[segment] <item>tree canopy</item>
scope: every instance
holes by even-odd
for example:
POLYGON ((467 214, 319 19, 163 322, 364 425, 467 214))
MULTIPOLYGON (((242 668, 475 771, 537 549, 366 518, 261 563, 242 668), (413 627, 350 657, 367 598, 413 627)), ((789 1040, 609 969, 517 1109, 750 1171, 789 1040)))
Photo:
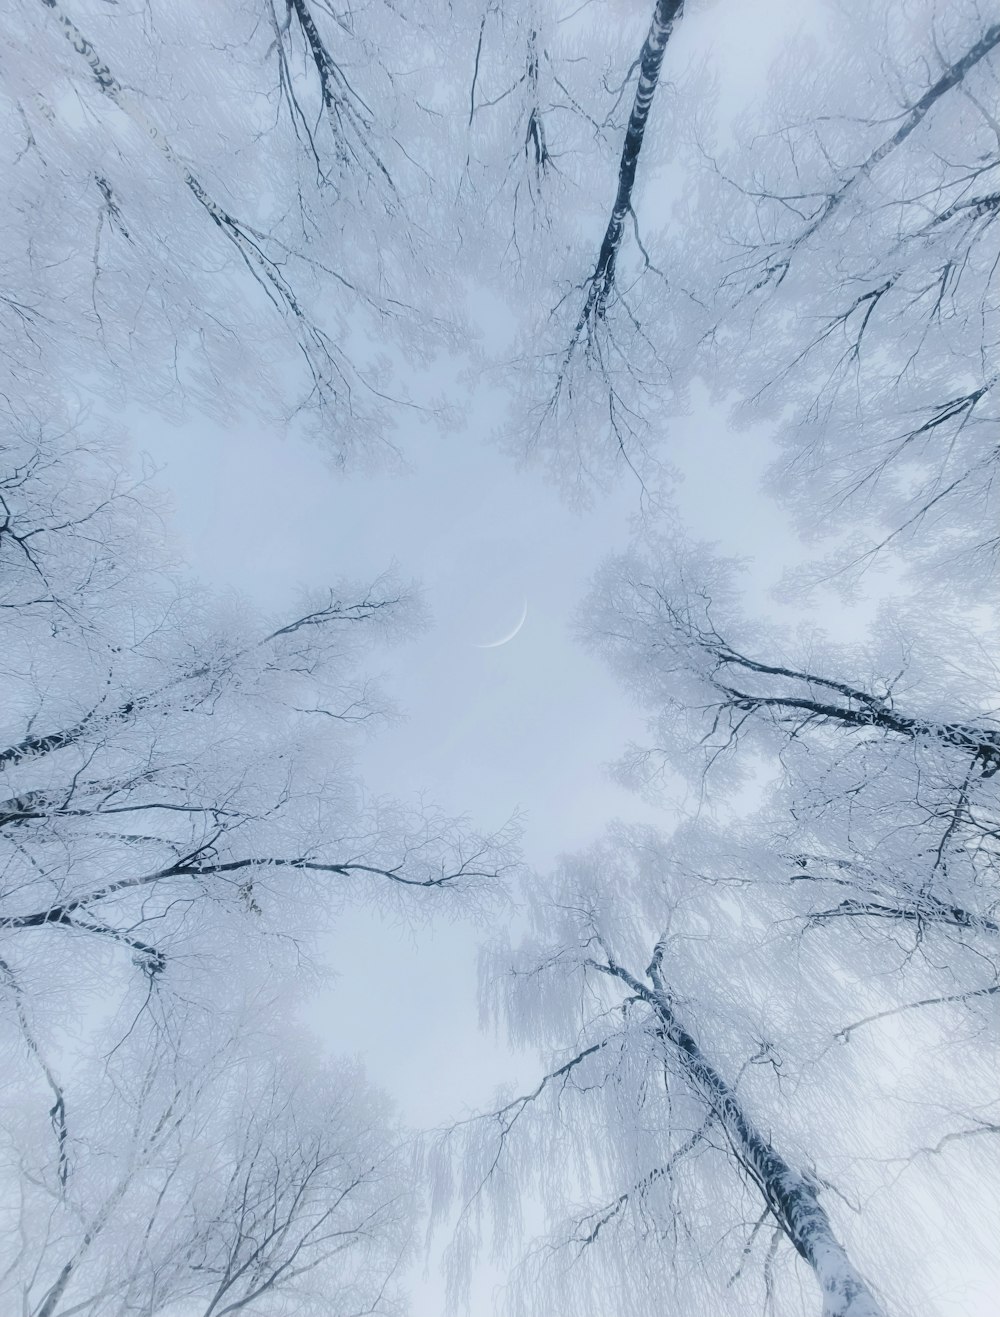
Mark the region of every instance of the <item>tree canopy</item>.
MULTIPOLYGON (((420 1221, 445 1222, 454 1300, 493 1246, 511 1313, 746 1313, 867 1317, 965 1313, 955 1276, 979 1286, 991 1266, 972 1228, 997 1195, 996 1007, 1000 984, 996 531, 1000 12, 987 0, 842 0, 741 18, 732 0, 486 0, 408 5, 392 0, 11 0, 0 62, 4 237, 0 261, 0 1030, 12 1065, 0 1099, 4 1302, 27 1317, 398 1313, 420 1221), (648 733, 611 770, 648 804, 650 825, 597 818, 549 874, 518 848, 518 780, 488 821, 443 810, 419 790, 395 800, 359 770, 359 746, 396 713, 377 673, 382 652, 430 624, 406 561, 359 581, 348 538, 326 584, 268 615, 238 594, 205 587, 176 555, 157 473, 140 459, 142 416, 193 429, 211 419, 318 446, 335 475, 419 461, 487 395, 496 400, 494 445, 545 471, 562 498, 598 504, 613 485, 632 491, 634 523, 608 530, 606 562, 580 590, 576 635, 641 709, 648 733), (319 941, 351 905, 408 921, 472 915, 493 922, 482 951, 482 1006, 536 1076, 425 1135, 405 1129, 356 1063, 336 1060, 292 1022, 316 975, 319 941), (723 460, 711 478, 760 525, 788 517, 794 542, 761 594, 735 547, 704 542, 685 518, 683 432, 694 428, 723 460), (736 453, 759 448, 762 483, 733 492, 736 453), (723 53, 730 23, 744 45, 723 53)), ((372 1031, 388 1009, 372 954, 372 1031)))

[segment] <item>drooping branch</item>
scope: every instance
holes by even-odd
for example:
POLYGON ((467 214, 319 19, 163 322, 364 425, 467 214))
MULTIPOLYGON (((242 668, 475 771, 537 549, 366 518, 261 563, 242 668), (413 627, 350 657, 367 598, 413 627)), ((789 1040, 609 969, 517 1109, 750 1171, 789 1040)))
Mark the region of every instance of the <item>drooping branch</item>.
MULTIPOLYGON (((591 1056, 603 1050, 607 1045, 607 1041, 603 1040, 581 1050, 571 1058, 542 1077, 534 1089, 527 1093, 517 1096, 491 1113, 490 1118, 497 1121, 501 1127, 503 1139, 510 1130, 527 1107, 538 1098, 551 1085, 560 1080, 565 1081, 573 1071, 591 1056)), ((478 1121, 482 1117, 473 1117, 478 1121)))
POLYGON ((446 1133, 446 1139, 463 1126, 480 1124, 484 1119, 497 1126, 496 1150, 464 1206, 460 1215, 464 1216, 495 1173, 503 1158, 511 1135, 523 1115, 541 1095, 557 1084, 561 1090, 568 1084, 573 1073, 591 1057, 605 1049, 609 1043, 609 1039, 603 1039, 582 1049, 569 1059, 543 1076, 532 1090, 514 1097, 484 1117, 475 1116, 456 1122, 446 1133))
POLYGON ((57 0, 39 0, 51 11, 73 49, 84 58, 98 87, 146 136, 181 177, 189 193, 226 240, 230 243, 270 301, 292 325, 301 351, 310 370, 315 391, 323 402, 337 401, 342 393, 349 403, 350 387, 346 363, 332 340, 307 314, 295 290, 283 273, 284 250, 276 260, 264 250, 268 237, 234 216, 215 200, 159 129, 112 71, 57 0))
POLYGON ((699 1128, 680 1144, 663 1165, 654 1168, 610 1203, 599 1209, 588 1214, 579 1224, 580 1232, 570 1242, 578 1244, 580 1251, 595 1244, 602 1231, 623 1212, 630 1203, 642 1198, 658 1181, 671 1178, 674 1168, 701 1144, 715 1119, 714 1114, 710 1112, 699 1128))
POLYGON ((812 1269, 824 1297, 823 1317, 884 1317, 884 1311, 834 1233, 829 1217, 820 1203, 814 1180, 793 1168, 752 1121, 736 1093, 702 1051, 698 1043, 678 1018, 672 997, 663 982, 656 956, 648 970, 653 984, 652 989, 612 959, 588 962, 593 969, 617 979, 651 1008, 656 1022, 656 1035, 678 1061, 693 1091, 704 1101, 726 1135, 738 1163, 763 1196, 764 1202, 800 1256, 812 1269))

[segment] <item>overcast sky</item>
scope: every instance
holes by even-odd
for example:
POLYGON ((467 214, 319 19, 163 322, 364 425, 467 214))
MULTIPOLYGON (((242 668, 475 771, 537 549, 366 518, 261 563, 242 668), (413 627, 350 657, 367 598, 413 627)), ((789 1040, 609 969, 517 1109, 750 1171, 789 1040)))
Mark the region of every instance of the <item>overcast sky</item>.
MULTIPOLYGON (((574 642, 571 622, 590 577, 606 554, 626 546, 641 503, 639 485, 627 480, 587 511, 572 511, 537 471, 521 471, 493 445, 497 398, 484 392, 474 402, 464 427, 442 434, 424 426, 405 438, 407 470, 382 476, 346 478, 328 467, 320 449, 242 423, 229 429, 195 422, 173 429, 146 417, 135 428, 174 507, 170 526, 189 565, 206 584, 237 589, 262 610, 286 611, 301 588, 320 587, 341 576, 371 578, 393 563, 420 582, 433 619, 427 632, 384 655, 385 684, 405 715, 366 746, 363 772, 372 791, 403 796, 423 790, 436 805, 490 829, 521 812, 528 863, 543 873, 560 853, 584 847, 614 818, 656 819, 656 812, 612 781, 604 768, 643 727, 641 717, 603 668, 574 642), (483 649, 515 626, 527 603, 525 623, 509 643, 483 649)), ((391 1093, 408 1123, 425 1128, 489 1103, 497 1083, 528 1080, 536 1067, 478 1028, 475 955, 484 930, 440 920, 418 927, 387 924, 361 909, 346 914, 326 949, 327 966, 338 978, 312 1002, 305 1019, 332 1052, 359 1052, 374 1079, 391 1093)), ((763 582, 781 559, 783 536, 773 515, 764 523, 746 494, 768 452, 762 440, 731 447, 721 418, 699 411, 677 430, 671 457, 686 475, 676 494, 686 522, 735 551, 757 555, 763 582)), ((414 1308, 415 1317, 439 1311, 440 1288, 433 1278, 414 1308)))
MULTIPOLYGON (((442 810, 467 814, 482 829, 497 827, 517 810, 524 820, 526 860, 543 873, 560 853, 583 848, 614 818, 671 822, 611 780, 605 766, 644 730, 640 715, 599 663, 580 649, 571 622, 591 575, 607 553, 625 547, 642 498, 632 478, 585 511, 572 511, 537 471, 521 471, 492 444, 497 399, 484 393, 472 406, 467 425, 449 434, 421 428, 407 441, 408 470, 374 478, 346 478, 328 468, 319 449, 243 425, 224 430, 199 423, 172 430, 144 421, 143 446, 160 468, 157 481, 174 503, 173 528, 189 564, 206 583, 236 589, 264 610, 284 610, 302 587, 320 587, 340 576, 371 577, 393 563, 421 583, 433 619, 429 631, 385 655, 385 683, 405 718, 377 735, 364 752, 364 772, 372 791, 406 796, 422 790, 442 810), (483 649, 515 625, 527 604, 525 623, 509 643, 483 649)), ((387 926, 366 910, 346 915, 328 948, 328 965, 338 973, 336 985, 317 999, 307 1019, 333 1049, 360 1052, 374 1078, 393 1094, 406 1120, 423 1127, 488 1102, 495 1086, 524 1070, 499 1042, 477 1028, 475 959, 482 930, 440 921, 418 928, 387 926)), ((720 417, 698 408, 675 432, 670 454, 685 478, 676 490, 679 510, 689 527, 756 561, 760 595, 779 572, 789 540, 772 509, 764 519, 749 492, 769 451, 761 435, 733 447, 720 417)))

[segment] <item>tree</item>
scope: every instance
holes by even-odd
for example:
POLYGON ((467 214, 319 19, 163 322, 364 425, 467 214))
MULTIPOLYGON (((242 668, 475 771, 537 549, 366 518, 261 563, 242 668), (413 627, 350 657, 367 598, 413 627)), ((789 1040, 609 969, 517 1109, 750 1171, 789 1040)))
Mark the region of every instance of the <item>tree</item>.
MULTIPOLYGON (((607 352, 584 354, 576 446, 593 470, 592 440, 629 458, 665 430, 648 406, 649 391, 697 379, 778 423, 789 455, 777 474, 807 524, 834 529, 841 573, 875 561, 935 568, 912 603, 886 610, 866 649, 834 646, 818 631, 791 639, 740 616, 732 567, 687 547, 679 531, 611 564, 582 612, 584 630, 649 711, 654 745, 631 750, 626 772, 655 795, 682 775, 704 816, 667 843, 633 836, 565 867, 535 940, 513 958, 513 1033, 552 1047, 552 1067, 539 1085, 450 1139, 465 1155, 460 1261, 489 1212, 503 1249, 514 1182, 527 1179, 548 1207, 569 1216, 531 1255, 513 1297, 524 1306, 547 1266, 553 1294, 642 1311, 703 1269, 705 1291, 680 1290, 680 1310, 720 1309, 726 1300, 710 1242, 732 1237, 736 1198, 708 1162, 704 1121, 720 1123, 728 1154, 763 1194, 764 1217, 743 1236, 749 1258, 765 1221, 811 1259, 747 1150, 757 1134, 782 1175, 829 1157, 841 1166, 836 1188, 862 1213, 885 1206, 857 1244, 905 1236, 922 1200, 943 1201, 922 1168, 935 1156, 948 1166, 950 1212, 975 1173, 963 1154, 996 1168, 991 1011, 998 988, 996 855, 998 738, 991 633, 968 595, 946 600, 934 587, 971 576, 968 550, 991 550, 993 291, 991 180, 1000 140, 989 108, 1000 35, 991 13, 971 4, 939 13, 931 5, 842 11, 833 58, 793 56, 763 112, 750 115, 733 151, 707 144, 704 98, 684 107, 703 183, 693 204, 674 208, 667 231, 638 243, 636 279, 616 306, 648 296, 652 312, 634 317, 628 341, 600 326, 607 352), (648 1068, 630 1025, 634 1014, 701 1105, 680 1127, 652 1107, 648 1068), (666 1275, 657 1250, 684 1222, 692 1247, 666 1275), (695 939, 717 974, 739 978, 723 995, 684 947, 695 939), (606 389, 632 428, 618 431, 595 422, 606 389), (871 1143, 865 1111, 881 1113, 883 1147, 871 1143), (644 1269, 634 1288, 623 1274, 624 1258, 644 1269), (750 1087, 753 1067, 776 1085, 750 1087), (616 978, 624 999, 597 985, 616 978)), ((827 1311, 873 1302, 861 1275, 876 1275, 888 1309, 909 1307, 892 1269, 853 1265, 853 1293, 826 1286, 827 1311)), ((776 1293, 771 1260, 760 1269, 766 1303, 795 1302, 776 1293)), ((817 1171, 793 1172, 818 1203, 817 1171)), ((562 360, 545 340, 538 375, 562 360)), ((585 309, 601 297, 585 280, 585 309)))
POLYGON ((393 1311, 388 1293, 416 1203, 375 1097, 355 1072, 318 1071, 306 1053, 236 1008, 246 995, 263 1011, 268 980, 303 983, 314 936, 353 898, 419 913, 424 899, 489 900, 514 858, 512 829, 482 837, 461 820, 369 795, 352 770, 353 744, 389 711, 360 664, 370 648, 420 622, 413 593, 387 577, 366 588, 336 587, 271 626, 258 623, 238 600, 212 596, 189 583, 164 552, 149 492, 107 444, 83 440, 70 425, 24 428, 6 443, 0 485, 0 599, 6 697, 0 767, 0 976, 10 1104, 4 1114, 7 1169, 23 1183, 4 1281, 32 1317, 169 1312, 172 1303, 200 1304, 205 1316, 270 1309, 273 1290, 297 1312, 329 1311, 331 1285, 345 1311, 393 1311))
MULTIPOLYGON (((780 1057, 780 1073, 805 1102, 810 1070, 857 1107, 881 1111, 882 1154, 869 1147, 861 1118, 838 1154, 852 1169, 851 1197, 861 1203, 897 1195, 896 1176, 907 1175, 894 1209, 904 1221, 922 1195, 940 1195, 940 1185, 927 1183, 921 1163, 947 1152, 952 1195, 964 1181, 962 1144, 975 1142, 979 1167, 997 1165, 990 1144, 1000 1125, 989 1079, 997 1060, 990 1023, 1000 980, 996 822, 997 727, 994 664, 957 609, 929 622, 915 610, 886 614, 867 651, 839 648, 814 631, 793 638, 740 616, 734 566, 672 537, 607 563, 580 616, 587 637, 649 711, 652 746, 631 748, 622 766, 628 778, 658 796, 691 790, 703 817, 678 833, 663 859, 660 898, 668 903, 678 885, 715 940, 736 906, 745 929, 766 930, 766 962, 756 962, 752 980, 741 976, 733 1005, 759 1002, 766 1023, 754 1025, 780 1057), (831 1047, 839 1055, 863 1039, 868 1052, 828 1071, 831 1047), (784 1015, 768 1002, 792 993, 797 1010, 784 1015), (811 1002, 808 979, 821 975, 824 989, 811 1002), (872 1169, 877 1162, 892 1168, 891 1186, 872 1169), (895 1076, 888 1090, 876 1078, 888 1068, 895 1076), (722 891, 725 914, 710 914, 722 891)), ((704 1010, 713 996, 702 979, 685 1000, 704 1010)), ((813 1147, 829 1149, 833 1122, 829 1113, 813 1147)), ((636 900, 635 884, 614 883, 616 899, 636 900)))
POLYGON ((496 944, 485 966, 486 1002, 517 1044, 544 1047, 548 1065, 541 1078, 445 1134, 436 1152, 439 1215, 458 1226, 452 1262, 460 1285, 483 1236, 515 1267, 506 1296, 512 1313, 536 1311, 539 1296, 586 1314, 620 1306, 644 1315, 672 1306, 681 1311, 803 1313, 867 1312, 954 1312, 955 1294, 981 1271, 990 1244, 978 1221, 981 1185, 998 1174, 995 1051, 990 1044, 997 982, 991 950, 973 930, 928 925, 917 947, 876 918, 868 931, 809 915, 803 872, 771 832, 785 817, 778 809, 757 813, 750 825, 689 823, 668 839, 650 829, 614 827, 605 842, 565 862, 550 884, 536 884, 531 902, 532 934, 517 948, 496 944), (520 1241, 526 1224, 536 1237, 526 1250, 520 1241))
POLYGON ((997 424, 993 362, 998 325, 994 280, 1000 135, 992 109, 1000 64, 1000 25, 993 10, 974 1, 946 6, 925 1, 879 9, 852 3, 827 16, 826 31, 791 49, 777 67, 765 104, 747 113, 732 145, 711 142, 705 129, 693 167, 701 185, 696 203, 672 224, 663 264, 693 287, 706 309, 701 375, 748 414, 775 420, 785 452, 774 471, 775 487, 797 512, 803 526, 822 527, 837 540, 835 565, 851 579, 898 544, 909 558, 968 586, 981 567, 991 572, 996 547, 993 484, 997 424), (695 234, 687 227, 698 217, 710 227, 695 234))
MULTIPOLYGON (((502 1249, 517 1239, 519 1194, 537 1195, 558 1223, 528 1256, 512 1286, 513 1311, 532 1312, 540 1294, 559 1295, 578 1312, 602 1311, 612 1304, 646 1315, 673 1305, 680 1311, 746 1311, 759 1294, 779 1312, 801 1312, 793 1257, 812 1272, 827 1317, 884 1312, 843 1238, 844 1210, 838 1196, 854 1188, 831 1183, 823 1160, 853 1142, 829 1087, 840 1057, 811 1058, 821 1075, 797 1069, 796 1041, 788 1039, 787 994, 766 1005, 781 976, 764 965, 774 948, 747 948, 739 918, 750 920, 752 905, 686 881, 681 866, 691 862, 689 845, 669 846, 653 830, 616 828, 602 844, 564 864, 554 883, 532 905, 534 932, 515 953, 500 945, 489 963, 489 998, 518 1041, 545 1045, 553 1064, 537 1086, 443 1136, 443 1208, 454 1200, 448 1165, 456 1155, 464 1162, 458 1185, 461 1266, 469 1242, 461 1237, 491 1221, 502 1249)), ((815 1003, 805 984, 795 988, 799 1010, 815 1003)))
POLYGON ((366 589, 335 588, 276 626, 258 628, 237 603, 200 594, 155 558, 140 496, 106 451, 40 432, 8 448, 2 486, 6 708, 0 764, 3 898, 0 922, 9 974, 31 998, 30 980, 80 994, 89 976, 131 959, 148 993, 169 990, 182 963, 187 994, 201 965, 214 974, 227 955, 246 955, 230 937, 296 938, 337 910, 348 895, 363 890, 377 900, 376 888, 413 895, 488 889, 509 862, 509 834, 481 837, 451 819, 368 796, 350 774, 351 744, 358 729, 385 714, 375 690, 357 667, 365 646, 406 623, 407 592, 387 578, 366 589))
MULTIPOLYGON (((918 5, 818 7, 809 35, 786 46, 763 97, 742 110, 733 126, 712 61, 712 28, 724 20, 658 3, 647 6, 648 30, 627 52, 601 49, 598 23, 558 12, 552 25, 581 68, 607 64, 603 86, 579 71, 558 115, 546 114, 545 169, 536 191, 549 200, 541 250, 512 241, 527 286, 545 290, 526 306, 519 283, 511 303, 521 320, 519 445, 545 459, 560 481, 587 486, 632 466, 646 482, 659 475, 659 454, 669 455, 670 420, 686 406, 692 386, 703 386, 740 419, 774 422, 786 451, 772 485, 812 533, 820 525, 839 542, 834 563, 850 580, 898 543, 960 579, 965 563, 993 563, 994 380, 997 123, 993 115, 1000 27, 980 0, 946 6, 923 0, 918 5), (597 169, 608 170, 607 200, 595 198, 597 169), (634 89, 627 124, 617 115, 626 88, 634 89), (576 130, 590 118, 592 144, 581 141, 576 130)), ((525 130, 511 125, 508 140, 519 141, 525 130)), ((526 13, 520 29, 537 31, 526 13)))
POLYGON ((2 1289, 11 1308, 38 1317, 62 1314, 229 1314, 291 1310, 302 1313, 395 1312, 394 1279, 407 1248, 415 1204, 399 1138, 380 1095, 371 1091, 355 1068, 321 1066, 300 1047, 281 1039, 266 1000, 252 1002, 254 1023, 197 1009, 185 1023, 183 1055, 175 1046, 176 1020, 139 1028, 102 1063, 86 1062, 71 1080, 66 1131, 57 1163, 35 1103, 18 1090, 23 1115, 5 1112, 7 1126, 17 1121, 19 1140, 7 1148, 3 1170, 9 1229, 5 1231, 2 1289))
POLYGON ((177 416, 190 406, 231 416, 248 402, 273 424, 305 417, 338 464, 391 457, 393 423, 428 404, 416 373, 440 347, 458 345, 465 288, 451 275, 456 259, 507 294, 513 274, 518 310, 530 326, 523 345, 532 413, 521 437, 544 452, 549 431, 568 441, 579 421, 588 435, 600 421, 586 413, 593 400, 618 438, 613 463, 639 458, 635 387, 659 396, 666 362, 645 321, 653 304, 632 296, 635 271, 621 265, 629 227, 644 270, 654 269, 639 231, 632 193, 666 46, 683 7, 665 0, 630 18, 609 48, 607 18, 575 5, 539 6, 531 0, 423 7, 414 15, 387 1, 342 14, 323 0, 231 0, 212 9, 119 12, 93 0, 18 0, 14 55, 5 71, 10 230, 24 239, 9 245, 2 281, 6 348, 20 399, 48 394, 52 377, 83 396, 156 407, 177 416), (49 221, 41 232, 24 230, 24 216, 42 205, 49 221), (522 293, 540 286, 553 289, 542 306, 522 293), (607 172, 607 187, 595 187, 595 166, 607 172))
POLYGON ((435 251, 425 136, 435 122, 433 89, 410 61, 430 40, 426 18, 405 15, 391 2, 343 14, 322 0, 238 0, 222 5, 126 9, 80 0, 19 0, 9 31, 14 46, 3 70, 8 232, 0 304, 6 353, 20 400, 47 396, 56 377, 64 390, 112 401, 137 401, 177 414, 188 404, 227 415, 248 402, 275 424, 293 414, 310 416, 335 461, 386 455, 401 373, 386 381, 386 348, 417 358, 444 330, 445 264, 435 251))
POLYGON ((504 376, 518 380, 515 450, 542 458, 558 481, 577 490, 613 471, 645 469, 644 416, 672 388, 670 363, 657 339, 659 285, 651 299, 640 286, 644 271, 663 281, 642 240, 636 206, 640 153, 656 149, 647 131, 668 44, 684 8, 674 0, 658 0, 644 11, 609 16, 588 6, 558 5, 543 17, 534 5, 497 4, 486 7, 477 44, 470 115, 473 170, 466 166, 473 192, 508 214, 501 293, 508 296, 521 328, 516 361, 503 361, 504 376), (501 21, 510 33, 504 52, 514 66, 498 71, 489 40, 492 22, 501 21), (489 75, 489 92, 476 91, 489 75))
MULTIPOLYGON (((404 1175, 347 1105, 336 1110, 332 1142, 315 1109, 324 1078, 240 1103, 193 1063, 200 1031, 237 985, 301 971, 313 937, 353 894, 407 902, 492 891, 513 857, 511 829, 480 837, 462 820, 371 795, 352 770, 352 743, 390 710, 361 667, 361 654, 420 620, 414 592, 388 576, 366 587, 340 583, 268 625, 252 620, 240 600, 208 597, 168 561, 144 483, 133 478, 80 400, 229 413, 250 401, 257 419, 276 424, 306 412, 337 462, 386 454, 406 367, 446 339, 448 234, 440 234, 423 136, 442 121, 428 49, 441 34, 391 3, 350 14, 319 0, 109 10, 86 0, 20 0, 3 69, 9 176, 0 339, 8 365, 0 489, 5 691, 0 769, 0 960, 9 1044, 24 1065, 34 1129, 10 1128, 11 1156, 52 1209, 26 1203, 24 1249, 8 1276, 36 1317, 72 1310, 158 1312, 173 1300, 204 1300, 205 1312, 239 1311, 308 1268, 329 1283, 323 1251, 351 1247, 359 1272, 340 1266, 334 1279, 345 1305, 375 1310, 397 1256, 404 1175), (132 1054, 153 1089, 99 1072, 154 1021, 168 1042, 163 1063, 132 1054), (211 1086, 228 1119, 208 1152, 200 1103, 211 1086), (134 1133, 120 1157, 96 1118, 112 1108, 134 1133), (213 1152, 216 1198, 189 1181, 213 1152), (30 1142, 48 1110, 53 1136, 36 1160, 30 1142), (178 1092, 161 1093, 164 1066, 186 1076, 178 1092), (71 1011, 84 1037, 71 1040, 64 1023, 71 1011)), ((315 1296, 308 1289, 280 1301, 304 1310, 315 1296)))
MULTIPOLYGON (((409 369, 446 330, 466 273, 488 271, 517 304, 524 443, 573 486, 627 466, 648 477, 664 426, 657 408, 707 379, 716 397, 771 419, 787 445, 781 492, 813 523, 836 524, 838 573, 879 561, 933 566, 939 584, 970 558, 989 563, 994 469, 996 125, 992 110, 1000 27, 979 5, 841 6, 823 57, 793 53, 766 105, 748 115, 734 151, 713 137, 710 78, 675 83, 689 23, 679 2, 648 0, 609 48, 592 6, 489 2, 403 14, 390 2, 343 14, 319 0, 116 13, 89 0, 19 0, 18 51, 7 73, 13 243, 4 273, 12 446, 0 487, 9 727, 0 748, 3 964, 11 1033, 37 1085, 32 1118, 53 1128, 44 1169, 30 1170, 57 1208, 25 1207, 37 1273, 10 1272, 41 1317, 62 1304, 158 1311, 175 1296, 217 1315, 264 1301, 324 1234, 337 1188, 307 1093, 228 1106, 216 1192, 187 1190, 184 1169, 199 1139, 166 1147, 166 1112, 199 1109, 201 1089, 120 1088, 136 1130, 122 1171, 96 1129, 76 1123, 63 1010, 108 1012, 116 1050, 156 1023, 193 1076, 189 1011, 220 1001, 222 980, 292 963, 315 924, 353 890, 378 899, 491 889, 511 863, 510 832, 480 838, 456 821, 370 799, 352 776, 350 737, 382 709, 358 662, 366 640, 406 620, 406 592, 391 580, 333 591, 256 628, 238 604, 198 594, 159 558, 144 501, 105 447, 52 428, 51 377, 69 394, 105 391, 162 407, 232 407, 249 375, 270 412, 312 411, 337 460, 390 447, 388 421, 409 369), (131 1214, 146 1234, 132 1272, 101 1251, 131 1214), (663 168, 684 135, 687 174, 663 168), (22 229, 43 202, 52 222, 22 229), (459 72, 434 86, 435 63, 459 72)), ((669 837, 625 829, 561 868, 549 893, 532 895, 536 935, 515 955, 503 1011, 515 1037, 544 1045, 552 1064, 538 1085, 447 1140, 465 1156, 461 1243, 492 1213, 501 1248, 513 1242, 512 1200, 531 1188, 562 1220, 522 1270, 514 1300, 534 1303, 538 1259, 576 1309, 744 1311, 748 1294, 790 1314, 800 1278, 816 1283, 828 1317, 860 1317, 915 1306, 889 1252, 918 1274, 927 1234, 909 1228, 922 1196, 946 1216, 963 1180, 938 1193, 922 1167, 985 1145, 1000 1126, 983 1027, 997 991, 996 779, 1000 750, 992 665, 962 653, 971 607, 887 613, 865 652, 743 620, 732 570, 674 536, 610 564, 587 608, 586 629, 649 711, 656 745, 631 752, 628 773, 654 792, 679 770, 701 811, 669 837)))

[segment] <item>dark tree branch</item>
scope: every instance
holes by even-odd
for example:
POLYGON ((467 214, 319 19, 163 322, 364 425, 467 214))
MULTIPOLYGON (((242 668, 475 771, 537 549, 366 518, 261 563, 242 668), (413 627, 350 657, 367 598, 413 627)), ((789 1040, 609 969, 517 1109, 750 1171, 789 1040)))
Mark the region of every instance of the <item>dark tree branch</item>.
POLYGON ((684 0, 657 0, 646 39, 639 58, 639 78, 620 160, 617 193, 594 271, 590 277, 588 295, 575 332, 577 339, 587 324, 604 317, 606 306, 615 286, 615 269, 627 218, 632 210, 632 199, 637 167, 649 114, 657 86, 665 50, 675 24, 682 14, 684 0))
POLYGON ((318 28, 306 0, 286 0, 288 12, 294 13, 319 79, 324 109, 342 157, 350 156, 357 163, 370 166, 381 174, 394 196, 397 190, 388 170, 371 145, 370 139, 372 112, 351 85, 341 66, 335 61, 318 28))
POLYGON ((573 357, 583 339, 591 349, 594 343, 594 331, 605 319, 608 303, 616 287, 616 267, 628 217, 634 213, 632 199, 638 162, 667 44, 676 22, 682 15, 683 0, 656 0, 650 27, 638 61, 639 77, 619 165, 617 192, 594 270, 583 285, 587 290, 583 306, 574 327, 556 377, 556 396, 560 393, 573 357))
POLYGON ((637 1197, 642 1198, 654 1184, 663 1179, 670 1179, 675 1166, 697 1147, 714 1121, 714 1114, 710 1113, 700 1127, 673 1152, 665 1164, 655 1168, 611 1203, 586 1217, 580 1224, 588 1227, 586 1235, 577 1235, 571 1242, 578 1244, 581 1252, 596 1242, 602 1230, 612 1221, 637 1197))
POLYGON ((167 138, 148 118, 57 0, 39 0, 52 11, 67 40, 86 61, 98 88, 140 128, 166 159, 179 173, 188 191, 228 243, 232 246, 275 308, 291 323, 312 378, 315 391, 325 401, 337 401, 341 389, 349 402, 350 388, 343 357, 328 335, 311 320, 282 270, 282 260, 270 257, 263 248, 268 238, 231 214, 215 200, 174 149, 167 138))
MULTIPOLYGON (((150 977, 164 970, 166 962, 162 952, 125 931, 104 923, 83 918, 81 913, 127 892, 175 880, 225 876, 271 869, 324 874, 347 877, 359 874, 382 878, 404 887, 430 889, 444 888, 464 880, 498 878, 500 865, 481 867, 479 863, 487 852, 485 844, 467 859, 461 859, 452 867, 441 864, 439 873, 425 877, 409 877, 405 870, 405 859, 394 867, 383 867, 356 861, 327 863, 306 857, 250 857, 214 863, 198 861, 195 855, 147 874, 115 881, 44 909, 25 914, 0 917, 0 930, 21 930, 60 926, 109 937, 136 952, 136 961, 150 977)), ((254 908, 251 892, 250 909, 254 908)))
MULTIPOLYGON (((219 671, 219 664, 209 662, 195 666, 155 690, 137 695, 108 711, 96 708, 70 727, 44 735, 30 735, 0 752, 0 769, 64 748, 82 740, 89 732, 127 721, 186 684, 211 676, 219 671)), ((223 661, 223 667, 233 664, 256 648, 260 649, 280 638, 338 621, 360 621, 369 620, 399 600, 364 600, 357 604, 343 605, 331 595, 330 603, 323 608, 317 609, 276 630, 252 646, 227 655, 223 661)))
POLYGON ((837 1040, 846 1043, 855 1031, 880 1020, 898 1015, 906 1012, 944 1004, 960 1003, 1000 993, 1000 983, 948 995, 926 998, 881 1011, 856 1021, 837 1031, 835 1036, 837 1040))
POLYGON ((1000 729, 962 721, 939 722, 897 711, 890 691, 882 695, 852 684, 781 664, 766 663, 740 652, 712 627, 702 628, 691 621, 655 586, 644 584, 638 587, 653 594, 665 610, 668 626, 716 663, 707 680, 725 697, 723 707, 743 713, 768 712, 776 716, 792 714, 796 722, 814 721, 857 729, 880 730, 912 740, 934 741, 966 752, 981 766, 981 776, 988 779, 1000 769, 1000 729), (786 680, 810 691, 807 695, 755 692, 731 684, 733 671, 786 680), (811 694, 815 689, 842 697, 840 702, 811 694))
POLYGON ((839 917, 855 917, 903 921, 915 924, 933 923, 962 929, 980 929, 993 934, 1000 933, 1000 926, 993 920, 939 900, 927 893, 917 893, 913 905, 887 904, 876 900, 846 899, 835 907, 810 915, 810 923, 819 923, 839 917))

